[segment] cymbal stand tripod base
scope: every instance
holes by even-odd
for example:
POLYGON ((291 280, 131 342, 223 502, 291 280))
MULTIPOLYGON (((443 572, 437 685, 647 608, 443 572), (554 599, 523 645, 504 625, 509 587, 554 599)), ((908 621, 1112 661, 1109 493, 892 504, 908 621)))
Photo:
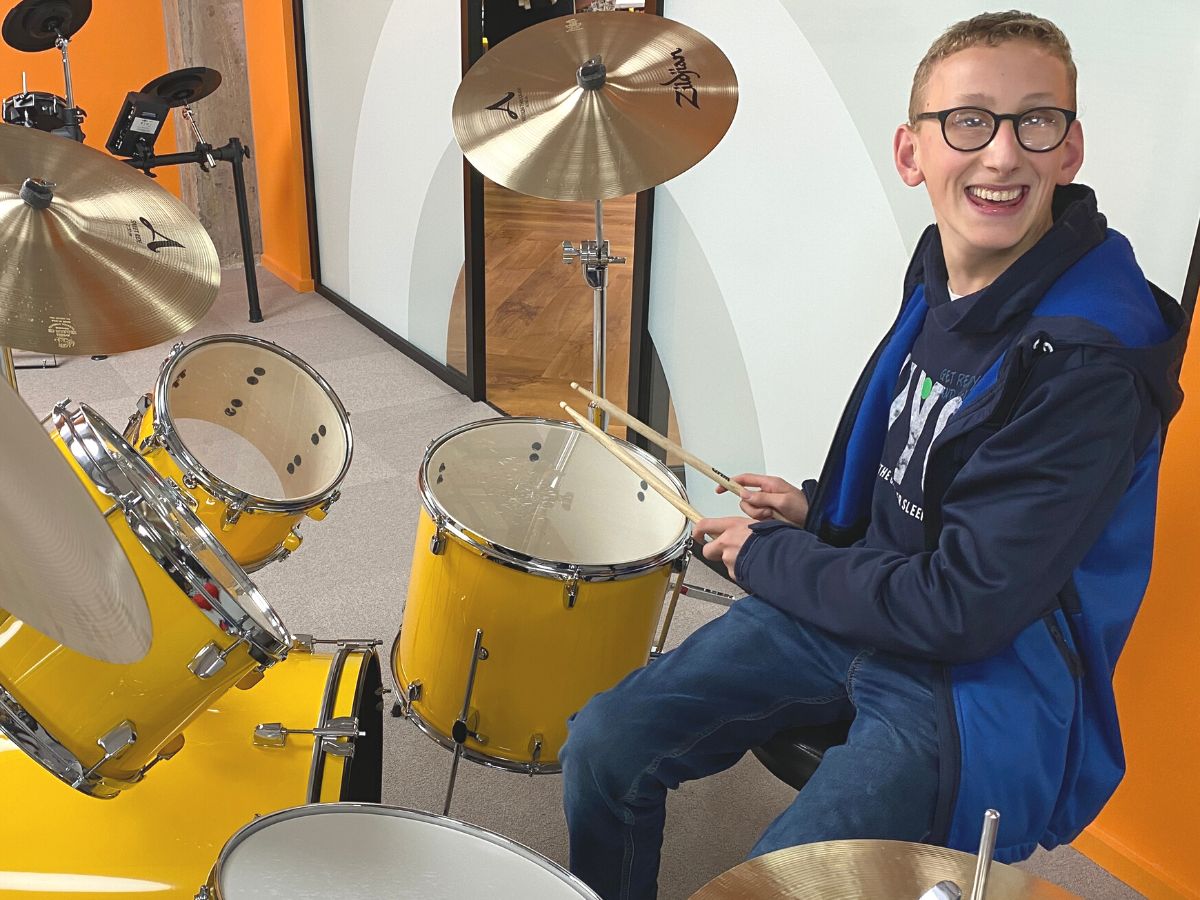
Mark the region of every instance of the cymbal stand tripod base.
MULTIPOLYGON (((569 240, 562 243, 563 262, 569 265, 576 259, 580 260, 585 282, 593 289, 594 299, 593 344, 593 376, 592 391, 602 398, 606 398, 606 322, 607 318, 606 293, 608 282, 608 265, 626 264, 626 257, 609 256, 609 242, 604 240, 602 222, 602 201, 595 201, 596 241, 581 241, 578 250, 569 240)), ((607 426, 608 414, 593 403, 588 405, 595 425, 604 430, 607 426)))
MULTIPOLYGON (((194 151, 169 154, 136 156, 122 161, 133 167, 141 170, 151 177, 155 177, 150 170, 159 166, 195 163, 207 172, 218 161, 229 162, 232 166, 249 308, 249 322, 255 323, 263 322, 256 276, 250 219, 246 193, 243 159, 250 156, 250 149, 242 144, 235 136, 225 145, 217 149, 199 141, 194 151)), ((185 111, 185 118, 189 119, 195 131, 195 123, 185 111)))

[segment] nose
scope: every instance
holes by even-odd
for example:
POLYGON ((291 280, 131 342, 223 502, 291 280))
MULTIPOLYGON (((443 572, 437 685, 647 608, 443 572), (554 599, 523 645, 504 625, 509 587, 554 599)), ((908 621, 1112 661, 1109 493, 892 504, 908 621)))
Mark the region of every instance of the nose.
POLYGON ((1025 150, 1017 139, 1014 123, 1010 121, 1003 121, 993 139, 982 151, 982 161, 986 167, 1000 174, 1006 174, 1018 168, 1023 161, 1025 150))

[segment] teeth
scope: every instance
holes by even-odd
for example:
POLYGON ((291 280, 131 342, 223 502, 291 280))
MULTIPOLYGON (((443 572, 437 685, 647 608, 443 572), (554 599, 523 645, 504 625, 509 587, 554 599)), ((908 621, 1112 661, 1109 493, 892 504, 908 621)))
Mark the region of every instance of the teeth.
POLYGON ((971 194, 986 200, 1000 202, 1013 200, 1018 198, 1021 194, 1021 188, 1016 188, 1002 191, 998 190, 993 190, 977 187, 971 187, 968 189, 971 194))

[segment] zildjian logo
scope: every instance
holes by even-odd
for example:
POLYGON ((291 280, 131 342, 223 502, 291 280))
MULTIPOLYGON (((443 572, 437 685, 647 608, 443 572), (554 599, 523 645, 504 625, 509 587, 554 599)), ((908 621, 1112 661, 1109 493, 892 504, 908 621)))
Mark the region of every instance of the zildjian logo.
POLYGON ((518 120, 518 115, 508 105, 515 95, 515 91, 509 91, 501 99, 486 107, 487 109, 505 112, 513 121, 518 120))
POLYGON ((668 70, 672 77, 666 82, 659 83, 663 86, 674 86, 676 104, 681 107, 684 100, 698 110, 698 88, 693 84, 692 77, 700 78, 699 73, 688 69, 682 48, 676 48, 671 55, 673 61, 669 66, 668 70))
POLYGON ((184 245, 158 232, 146 217, 139 217, 139 222, 150 230, 152 238, 156 238, 147 243, 146 247, 153 252, 158 253, 161 248, 168 247, 174 247, 184 249, 184 245))

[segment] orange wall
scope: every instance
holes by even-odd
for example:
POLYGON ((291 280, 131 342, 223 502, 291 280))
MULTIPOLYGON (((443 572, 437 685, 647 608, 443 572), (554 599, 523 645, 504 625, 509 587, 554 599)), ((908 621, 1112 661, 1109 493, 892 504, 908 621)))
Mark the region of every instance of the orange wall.
POLYGON ((244 0, 243 7, 254 138, 251 143, 257 171, 262 228, 262 265, 296 290, 307 291, 314 288, 310 260, 296 62, 291 0, 244 0))
MULTIPOLYGON (((86 145, 102 150, 126 94, 139 89, 152 79, 169 71, 161 0, 96 0, 89 19, 71 40, 69 51, 76 104, 88 113, 83 127, 86 145)), ((0 41, 0 96, 8 97, 21 92, 21 71, 27 72, 29 90, 46 92, 65 97, 65 86, 60 52, 54 48, 36 53, 19 52, 0 41)), ((177 151, 173 121, 168 120, 156 143, 156 151, 169 153, 177 151)), ((158 183, 179 196, 179 177, 173 166, 157 170, 158 183)), ((3 11, 10 9, 13 3, 5 3, 3 11)))
POLYGON ((1197 563, 1200 514, 1200 476, 1196 464, 1200 440, 1200 335, 1194 329, 1191 348, 1185 360, 1182 385, 1189 398, 1170 427, 1160 479, 1155 555, 1150 587, 1126 648, 1118 664, 1115 681, 1128 764, 1127 777, 1099 818, 1074 845, 1113 873, 1150 897, 1200 897, 1200 818, 1200 614, 1200 567, 1197 563))

